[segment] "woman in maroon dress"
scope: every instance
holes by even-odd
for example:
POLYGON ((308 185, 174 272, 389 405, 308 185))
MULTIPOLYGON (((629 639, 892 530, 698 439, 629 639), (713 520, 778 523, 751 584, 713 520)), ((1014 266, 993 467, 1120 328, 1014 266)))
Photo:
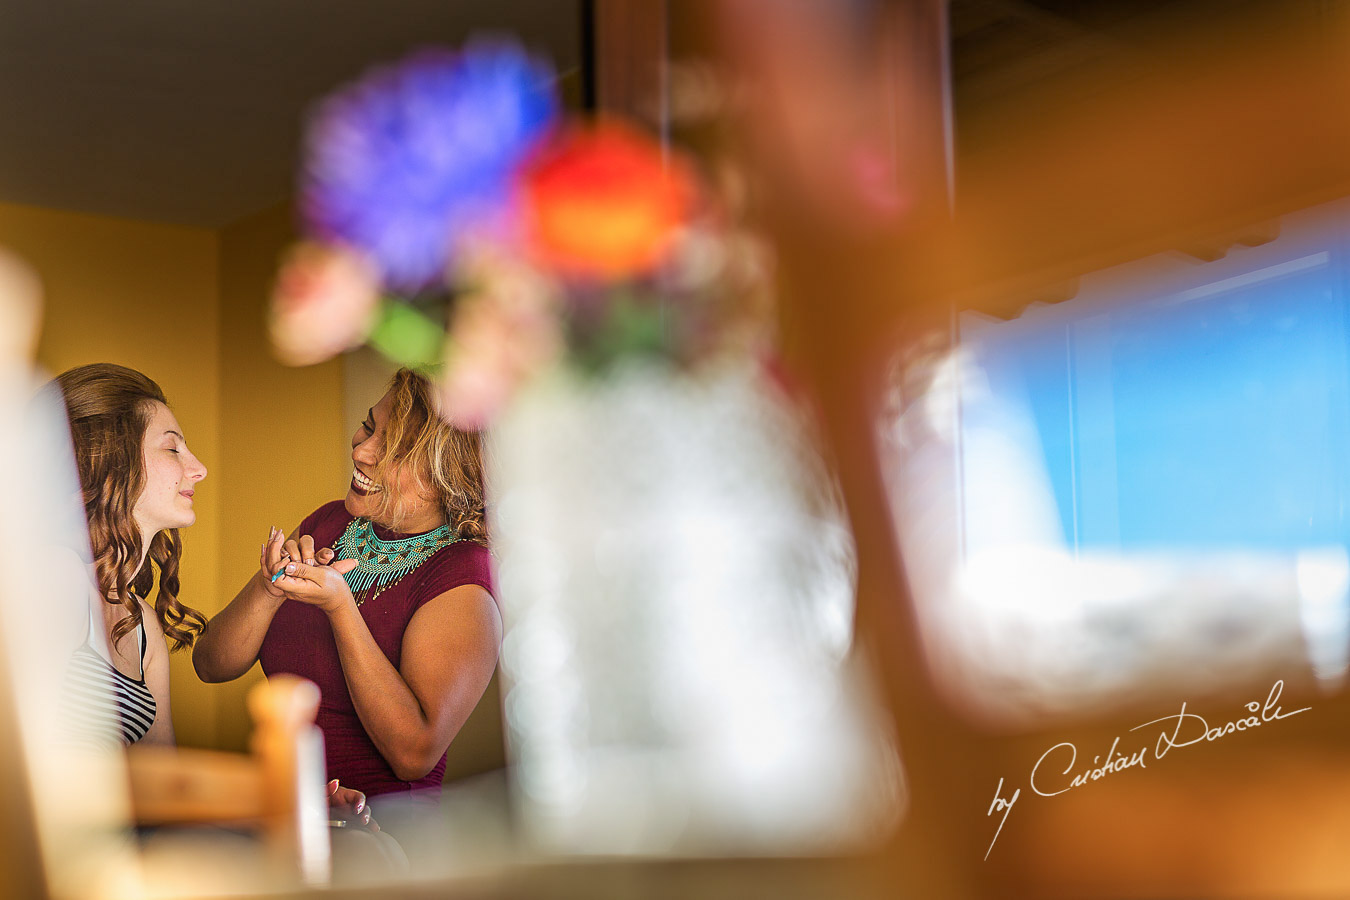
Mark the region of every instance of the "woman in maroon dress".
POLYGON ((228 606, 212 619, 192 654, 196 671, 205 682, 237 679, 259 660, 266 674, 294 673, 315 681, 323 693, 317 721, 324 734, 329 778, 369 796, 440 787, 447 748, 481 697, 494 670, 501 640, 501 618, 493 596, 485 520, 480 437, 452 428, 436 415, 430 386, 422 376, 402 369, 353 437, 353 477, 345 498, 322 506, 304 519, 288 538, 275 528, 260 551, 260 568, 228 606))

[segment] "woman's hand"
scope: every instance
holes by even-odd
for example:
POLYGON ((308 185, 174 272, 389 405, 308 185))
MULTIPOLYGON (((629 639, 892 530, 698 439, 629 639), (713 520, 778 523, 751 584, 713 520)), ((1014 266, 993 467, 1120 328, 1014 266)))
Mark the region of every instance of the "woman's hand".
POLYGON ((340 786, 337 778, 327 783, 329 809, 334 813, 340 813, 342 818, 353 820, 375 832, 380 832, 380 827, 373 817, 362 792, 340 786))
POLYGON ((315 552, 313 536, 303 535, 297 539, 287 540, 283 531, 273 527, 266 542, 261 546, 260 564, 263 577, 263 588, 269 595, 278 600, 285 599, 286 592, 277 585, 277 576, 285 564, 292 561, 303 562, 310 565, 328 565, 336 555, 331 548, 322 548, 315 552))
POLYGON ((285 562, 285 552, 283 546, 285 539, 285 534, 273 526, 270 531, 268 540, 262 545, 260 552, 260 566, 262 574, 262 588, 270 596, 278 600, 284 599, 285 593, 273 584, 273 577, 285 562))
POLYGON ((291 560, 307 560, 308 562, 287 561, 280 576, 273 586, 282 590, 286 598, 313 605, 330 614, 355 602, 344 576, 358 565, 358 560, 348 559, 333 561, 333 552, 325 548, 316 553, 313 548, 313 540, 308 536, 302 536, 298 541, 287 541, 286 546, 291 560))
MULTIPOLYGON (((328 565, 336 554, 329 548, 315 549, 315 543, 311 535, 301 535, 297 538, 285 541, 281 551, 281 558, 286 561, 301 563, 311 566, 320 565, 328 565)), ((277 573, 276 567, 269 574, 269 578, 277 573)), ((281 538, 281 532, 277 531, 277 537, 281 538)))

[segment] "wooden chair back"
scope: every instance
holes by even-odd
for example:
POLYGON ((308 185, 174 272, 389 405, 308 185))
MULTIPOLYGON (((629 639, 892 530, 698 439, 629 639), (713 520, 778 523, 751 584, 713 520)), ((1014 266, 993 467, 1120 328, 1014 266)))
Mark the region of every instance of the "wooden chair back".
POLYGON ((320 695, 316 684, 295 676, 279 676, 254 687, 247 698, 253 725, 250 754, 148 746, 131 748, 127 757, 130 780, 132 817, 137 824, 156 826, 219 824, 259 829, 272 879, 282 884, 326 884, 330 874, 330 852, 322 735, 314 723, 320 695))

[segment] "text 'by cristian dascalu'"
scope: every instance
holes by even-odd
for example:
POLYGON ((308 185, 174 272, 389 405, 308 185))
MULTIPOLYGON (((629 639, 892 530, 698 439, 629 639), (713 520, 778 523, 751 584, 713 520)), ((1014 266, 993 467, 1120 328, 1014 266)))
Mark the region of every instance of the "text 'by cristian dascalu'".
MULTIPOLYGON (((1043 798, 1059 795, 1130 768, 1147 768, 1148 760, 1162 760, 1171 750, 1217 740, 1307 711, 1310 707, 1284 712, 1278 703, 1285 683, 1277 679, 1263 703, 1254 700, 1244 705, 1249 715, 1211 727, 1205 718, 1188 710, 1184 701, 1179 713, 1146 722, 1129 729, 1134 732, 1154 726, 1162 726, 1156 743, 1151 747, 1147 744, 1132 752, 1119 750, 1120 736, 1115 738, 1105 756, 1094 756, 1092 764, 1079 767, 1079 749, 1071 742, 1058 743, 1041 755, 1029 774, 1029 788, 1043 798)), ((986 816, 1003 813, 985 856, 986 860, 1021 793, 1020 787, 1008 797, 1003 796, 1004 779, 1000 778, 986 816)))

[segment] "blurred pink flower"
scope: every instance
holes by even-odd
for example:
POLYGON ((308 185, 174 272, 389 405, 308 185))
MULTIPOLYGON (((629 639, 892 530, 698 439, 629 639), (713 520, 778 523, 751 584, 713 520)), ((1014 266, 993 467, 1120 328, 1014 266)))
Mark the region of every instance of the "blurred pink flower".
POLYGON ((463 429, 481 429, 507 403, 522 383, 554 361, 564 349, 558 312, 559 296, 556 286, 536 270, 482 244, 474 250, 466 267, 467 281, 480 287, 457 302, 451 325, 441 386, 441 412, 450 422, 463 429))
POLYGON ((274 286, 269 321, 269 331, 276 357, 285 364, 297 366, 316 364, 361 344, 374 324, 380 299, 377 269, 366 257, 352 250, 338 246, 304 242, 293 247, 281 267, 274 286))

